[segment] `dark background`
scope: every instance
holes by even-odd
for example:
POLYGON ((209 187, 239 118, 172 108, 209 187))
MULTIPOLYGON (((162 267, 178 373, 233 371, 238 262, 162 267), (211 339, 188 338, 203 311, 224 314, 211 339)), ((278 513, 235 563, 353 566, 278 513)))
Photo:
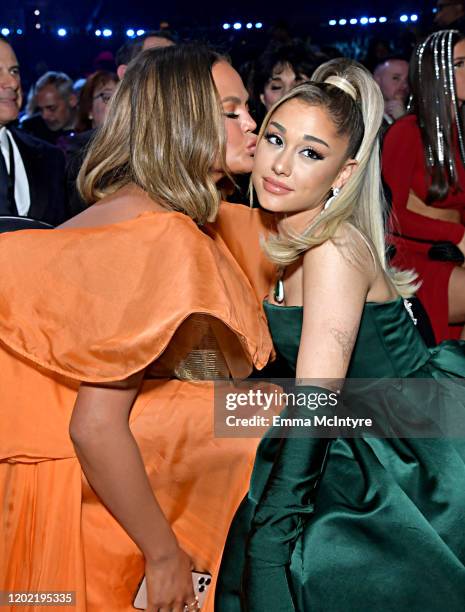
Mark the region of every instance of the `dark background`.
POLYGON ((342 45, 343 52, 358 59, 357 54, 375 36, 394 41, 395 46, 408 49, 412 42, 431 27, 435 0, 407 0, 398 2, 359 0, 348 1, 332 0, 317 2, 298 0, 253 3, 242 0, 224 2, 185 0, 168 0, 161 2, 138 0, 40 0, 34 1, 0 0, 0 29, 7 26, 11 31, 9 37, 20 61, 25 85, 48 69, 66 71, 74 78, 87 75, 98 66, 97 56, 103 51, 115 52, 124 41, 126 28, 158 29, 163 21, 183 39, 198 39, 207 40, 230 54, 237 64, 254 57, 266 44, 276 26, 288 28, 292 36, 302 37, 308 44, 327 45, 342 45), (327 20, 362 16, 386 16, 389 23, 363 26, 329 26, 327 20), (244 25, 241 31, 222 30, 222 23, 240 21, 244 25), (416 14, 420 17, 417 23, 400 24, 399 17, 403 14, 416 14), (94 29, 112 28, 112 38, 96 38, 94 29), (244 30, 247 21, 263 23, 263 29, 244 30), (69 35, 60 39, 56 33, 58 27, 66 27, 69 35), (41 24, 40 31, 35 28, 36 22, 41 24), (33 15, 36 9, 40 10, 40 16, 33 15))
POLYGON ((79 0, 75 2, 68 0, 40 0, 34 1, 2 0, 0 10, 0 21, 15 19, 18 23, 25 21, 27 13, 39 8, 46 20, 53 22, 81 28, 96 27, 104 23, 110 27, 129 27, 131 20, 136 26, 143 27, 167 19, 175 25, 205 26, 217 24, 225 20, 239 20, 258 19, 266 23, 278 18, 284 18, 301 26, 302 21, 321 21, 331 17, 357 16, 365 13, 388 14, 430 11, 435 3, 427 0, 408 0, 403 2, 355 0, 348 1, 336 0, 329 0, 325 2, 313 2, 309 0, 293 0, 287 3, 282 1, 268 2, 247 2, 243 0, 236 0, 227 2, 175 0, 168 0, 161 2, 142 0, 79 0))

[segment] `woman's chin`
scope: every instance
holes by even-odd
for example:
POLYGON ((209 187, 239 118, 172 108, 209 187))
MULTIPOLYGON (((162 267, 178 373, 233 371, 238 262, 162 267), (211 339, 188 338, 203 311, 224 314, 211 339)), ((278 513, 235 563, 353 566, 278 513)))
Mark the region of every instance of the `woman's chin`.
POLYGON ((287 207, 284 202, 280 199, 272 196, 263 190, 259 190, 257 193, 257 197, 261 207, 269 212, 280 213, 286 212, 287 207))
POLYGON ((241 164, 234 164, 230 167, 228 169, 231 174, 237 176, 250 174, 252 171, 253 167, 253 163, 247 164, 248 163, 245 163, 241 164))
POLYGON ((215 183, 218 183, 225 175, 224 171, 220 170, 211 170, 211 172, 210 173, 215 183))

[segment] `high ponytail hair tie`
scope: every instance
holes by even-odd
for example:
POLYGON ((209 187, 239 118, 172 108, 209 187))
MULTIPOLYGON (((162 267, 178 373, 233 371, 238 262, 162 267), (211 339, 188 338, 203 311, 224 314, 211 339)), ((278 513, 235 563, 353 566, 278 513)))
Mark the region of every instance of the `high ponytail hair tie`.
POLYGON ((343 77, 333 75, 326 78, 324 82, 332 85, 340 89, 350 96, 355 102, 357 99, 357 92, 355 88, 348 80, 343 77))

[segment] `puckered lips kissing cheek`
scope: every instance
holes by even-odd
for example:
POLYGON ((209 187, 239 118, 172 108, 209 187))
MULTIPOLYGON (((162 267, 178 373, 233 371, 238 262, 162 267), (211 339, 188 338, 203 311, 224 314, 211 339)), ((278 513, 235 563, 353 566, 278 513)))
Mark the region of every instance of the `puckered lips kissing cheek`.
POLYGON ((255 154, 257 142, 257 136, 254 134, 249 134, 249 140, 246 146, 246 152, 248 156, 253 158, 255 154))

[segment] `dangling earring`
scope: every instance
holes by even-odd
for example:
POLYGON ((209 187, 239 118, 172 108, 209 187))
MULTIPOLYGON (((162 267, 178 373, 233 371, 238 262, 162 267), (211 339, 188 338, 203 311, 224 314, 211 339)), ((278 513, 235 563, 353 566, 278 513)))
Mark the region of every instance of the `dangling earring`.
POLYGON ((324 211, 328 209, 331 205, 334 200, 338 195, 340 192, 340 188, 338 187, 333 187, 331 190, 331 195, 325 203, 323 209, 324 211))

